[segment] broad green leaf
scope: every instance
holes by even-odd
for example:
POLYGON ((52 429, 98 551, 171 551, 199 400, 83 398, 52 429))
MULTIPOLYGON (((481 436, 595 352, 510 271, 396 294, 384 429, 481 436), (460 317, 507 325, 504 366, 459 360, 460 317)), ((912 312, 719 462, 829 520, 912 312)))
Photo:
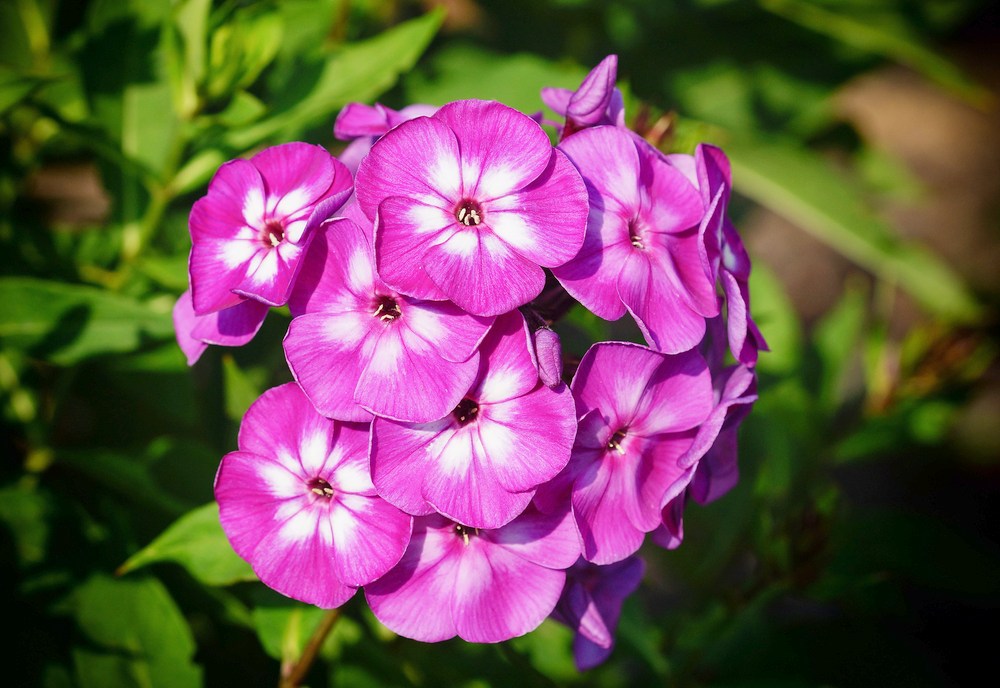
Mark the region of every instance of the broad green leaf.
POLYGON ((146 458, 140 455, 133 456, 100 449, 92 450, 88 449, 75 451, 61 450, 56 454, 55 461, 59 466, 69 469, 88 478, 104 488, 113 492, 145 509, 153 507, 169 514, 181 514, 188 510, 190 504, 164 491, 159 483, 152 477, 146 458))
POLYGON ((294 138, 295 134, 326 119, 332 120, 335 111, 350 101, 370 101, 394 84, 400 74, 413 66, 437 31, 443 19, 443 12, 436 11, 403 23, 367 40, 347 45, 329 58, 323 66, 308 95, 295 101, 287 108, 251 126, 229 132, 225 139, 234 149, 243 150, 272 137, 294 138))
POLYGON ((83 687, 132 686, 144 688, 190 688, 201 684, 201 669, 194 662, 195 642, 184 618, 162 584, 152 577, 117 580, 96 575, 77 590, 74 598, 75 616, 79 627, 95 647, 74 651, 78 680, 83 687))
POLYGON ((206 70, 207 30, 209 12, 211 5, 211 0, 182 0, 173 4, 173 21, 164 27, 163 45, 174 99, 174 109, 184 117, 190 117, 197 109, 199 104, 198 86, 203 79, 206 70))
POLYGON ((792 141, 774 139, 764 140, 734 136, 725 145, 732 164, 734 183, 738 191, 783 215, 890 284, 897 284, 936 315, 957 322, 972 322, 979 316, 982 309, 958 275, 924 248, 901 240, 865 206, 857 189, 820 157, 792 141))
POLYGON ((188 287, 188 259, 186 255, 165 256, 161 255, 145 255, 136 264, 137 269, 160 285, 174 291, 182 291, 188 287))
POLYGON ((459 43, 450 45, 437 52, 424 69, 418 69, 404 79, 404 86, 408 101, 439 105, 459 99, 474 98, 496 100, 528 113, 541 110, 543 106, 539 95, 541 87, 548 86, 576 89, 587 73, 587 69, 569 64, 556 63, 532 54, 502 55, 488 51, 474 44, 459 43))
POLYGON ((173 562, 181 565, 198 580, 207 585, 227 585, 235 582, 257 580, 252 568, 233 551, 220 525, 218 506, 214 501, 185 514, 152 542, 127 560, 119 569, 119 573, 126 573, 157 562, 173 562))
MULTIPOLYGON (((850 376, 854 372, 856 379, 861 377, 860 345, 867 312, 868 294, 864 284, 859 282, 848 282, 846 291, 838 304, 818 324, 813 334, 813 340, 822 362, 822 378, 820 382, 819 397, 831 410, 846 398, 852 384, 850 376)), ((861 380, 855 380, 854 393, 861 391, 856 388, 861 380)))
POLYGON ((801 360, 802 342, 801 326, 796 316, 795 311, 780 281, 765 265, 758 263, 751 273, 749 283, 754 318, 769 346, 770 351, 761 353, 758 365, 759 369, 766 372, 787 373, 795 369, 801 360))
POLYGON ((923 44, 910 27, 904 23, 902 12, 888 13, 877 8, 864 11, 855 6, 850 13, 836 11, 812 0, 759 0, 762 7, 814 31, 824 34, 854 48, 895 60, 920 72, 956 94, 981 107, 990 104, 995 100, 988 90, 970 80, 958 67, 923 44))
POLYGON ((149 340, 161 340, 174 336, 170 311, 155 308, 134 299, 92 287, 21 277, 0 278, 0 300, 5 306, 0 312, 0 337, 6 345, 27 350, 30 355, 62 365, 69 365, 93 355, 126 352, 137 349, 149 340))
POLYGON ((284 29, 281 14, 262 5, 256 6, 251 5, 235 12, 232 19, 215 30, 211 38, 209 54, 209 77, 206 87, 209 97, 222 98, 255 82, 260 74, 274 59, 281 45, 284 29))
POLYGON ((234 421, 240 421, 252 403, 261 396, 261 383, 263 375, 252 375, 247 371, 242 370, 231 355, 224 355, 223 360, 223 377, 225 388, 225 402, 227 415, 234 421))
POLYGON ((209 149, 200 152, 193 156, 177 173, 171 183, 171 191, 178 195, 190 192, 205 186, 219 168, 226 160, 225 156, 219 151, 213 149, 209 149))

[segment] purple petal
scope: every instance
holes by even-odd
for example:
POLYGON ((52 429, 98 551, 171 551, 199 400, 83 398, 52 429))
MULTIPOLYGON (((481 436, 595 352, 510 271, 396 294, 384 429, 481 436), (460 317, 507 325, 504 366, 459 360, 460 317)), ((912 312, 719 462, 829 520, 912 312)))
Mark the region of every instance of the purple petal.
POLYGON ((240 301, 240 297, 232 292, 244 278, 247 266, 254 257, 266 249, 252 223, 260 221, 265 211, 265 184, 256 168, 248 161, 239 159, 228 162, 219 168, 209 185, 208 194, 194 203, 189 221, 192 243, 189 267, 192 289, 192 299, 196 313, 203 314, 234 305, 240 301))
POLYGON ((506 195, 523 188, 538 178, 549 164, 552 148, 547 136, 537 122, 514 109, 493 101, 465 100, 450 103, 440 108, 433 118, 447 125, 455 133, 461 153, 463 195, 483 203, 506 195))
POLYGON ((439 205, 433 205, 412 199, 392 196, 383 200, 379 208, 375 234, 375 253, 378 272, 382 279, 398 291, 416 298, 438 300, 447 298, 444 293, 428 274, 426 270, 428 247, 431 242, 439 242, 443 233, 454 225, 455 220, 452 214, 439 205))
POLYGON ((184 354, 189 366, 193 366, 207 348, 207 344, 191 336, 192 331, 197 322, 197 317, 193 309, 190 290, 186 290, 177 300, 172 311, 172 318, 176 337, 178 345, 184 354))
POLYGON ((574 92, 568 89, 553 87, 543 87, 541 90, 541 101, 554 112, 565 117, 572 97, 574 92))
POLYGON ((354 400, 374 414, 398 420, 422 423, 438 419, 449 413, 456 407, 475 380, 479 365, 478 355, 474 354, 466 361, 458 363, 444 361, 436 349, 406 327, 407 314, 403 314, 400 323, 382 323, 371 317, 375 323, 371 335, 364 340, 358 353, 358 362, 363 368, 354 393, 354 400))
POLYGON ((694 428, 704 421, 713 410, 713 395, 711 374, 702 356, 694 351, 670 356, 664 356, 645 390, 643 398, 637 407, 632 425, 646 435, 675 432, 694 428))
POLYGON ((366 229, 348 218, 337 218, 323 225, 308 250, 289 303, 293 315, 323 311, 338 313, 365 309, 370 305, 378 278, 374 269, 370 221, 365 220, 366 229))
POLYGON ((696 147, 695 156, 698 184, 706 208, 721 188, 723 191, 722 203, 724 207, 728 205, 731 185, 731 168, 728 158, 722 150, 709 144, 701 144, 696 147))
POLYGON ((304 484, 299 483, 303 493, 297 497, 275 495, 273 473, 285 471, 269 459, 245 452, 233 452, 224 457, 216 479, 216 497, 219 503, 222 527, 238 555, 249 561, 261 581, 284 595, 324 608, 338 607, 351 598, 357 589, 339 582, 329 562, 331 545, 325 511, 310 504, 304 484))
POLYGON ((190 334, 193 338, 205 343, 226 346, 242 346, 251 340, 259 330, 270 309, 267 305, 251 299, 245 299, 237 305, 202 316, 195 316, 196 322, 190 334))
POLYGON ((312 235, 304 243, 300 245, 282 241, 277 247, 265 248, 257 253, 247 265, 245 277, 232 289, 238 295, 258 300, 272 306, 284 305, 288 301, 301 263, 301 259, 312 235))
POLYGON ((370 330, 378 325, 378 321, 370 316, 355 312, 335 313, 320 312, 303 315, 293 319, 283 342, 286 358, 293 375, 317 410, 325 416, 347 421, 368 421, 372 415, 355 402, 354 395, 362 370, 358 358, 362 342, 368 338, 370 330))
POLYGON ((640 409, 644 394, 656 371, 667 357, 639 345, 615 342, 593 344, 583 357, 571 384, 572 390, 578 401, 578 416, 592 409, 599 409, 613 429, 631 423, 640 409))
POLYGON ((383 577, 365 587, 366 600, 377 619, 392 631, 402 636, 425 642, 436 642, 453 637, 458 631, 452 615, 452 597, 460 560, 456 553, 463 544, 452 534, 453 524, 438 516, 415 519, 413 533, 408 547, 400 562, 383 577))
POLYGON ((353 102, 345 105, 336 118, 334 125, 334 136, 341 141, 350 141, 360 137, 374 137, 384 135, 391 127, 389 120, 391 110, 378 103, 372 106, 360 103, 353 102))
POLYGON ((370 466, 373 483, 381 497, 409 514, 426 516, 435 510, 424 498, 422 488, 428 465, 434 468, 433 459, 440 451, 441 445, 446 444, 451 437, 452 419, 448 418, 424 424, 404 424, 378 418, 373 420, 371 435, 370 466))
POLYGON ((302 390, 295 383, 287 383, 266 391, 249 407, 241 423, 238 444, 241 451, 269 457, 278 457, 286 467, 305 479, 314 477, 322 472, 332 451, 336 429, 335 425, 317 413, 302 390))
POLYGON ((511 250, 509 246, 491 231, 472 228, 463 228, 454 232, 447 240, 428 248, 425 257, 427 274, 448 298, 469 313, 482 316, 496 315, 510 311, 530 301, 540 293, 544 285, 544 271, 537 265, 526 260, 511 250))
POLYGON ((267 194, 266 213, 272 217, 287 217, 316 204, 332 187, 335 177, 344 175, 350 181, 350 173, 321 146, 297 142, 292 142, 267 148, 253 156, 250 161, 259 171, 266 184, 267 194))
POLYGON ((356 178, 357 197, 362 209, 369 218, 374 220, 380 204, 389 196, 402 196, 412 200, 450 208, 463 198, 462 171, 460 160, 459 142, 449 126, 436 118, 421 117, 401 124, 378 140, 359 167, 356 178))
MULTIPOLYGON (((340 495, 331 511, 329 522, 335 547, 331 563, 339 579, 350 585, 365 585, 379 578, 399 562, 410 540, 412 518, 391 504, 376 496, 340 495)), ((362 472, 367 475, 367 451, 361 459, 364 464, 362 472)))
POLYGON ((683 513, 686 499, 684 494, 679 494, 664 507, 662 513, 662 524, 653 534, 652 539, 656 544, 669 550, 677 549, 682 543, 684 535, 683 526, 683 513))
POLYGON ((585 78, 578 89, 574 92, 569 101, 566 112, 567 118, 571 118, 577 126, 590 126, 598 124, 605 120, 614 89, 617 72, 617 55, 609 55, 596 66, 585 78))
POLYGON ((605 461, 599 456, 591 463, 587 472, 577 481, 572 498, 573 509, 583 542, 584 556, 588 561, 599 564, 610 564, 624 559, 637 551, 642 544, 645 532, 635 527, 622 509, 638 510, 638 498, 635 484, 638 458, 634 454, 618 457, 613 461, 605 461), (628 459, 627 465, 616 459, 628 459))
POLYGON ((485 223, 505 242, 521 255, 546 268, 564 264, 578 253, 583 243, 589 210, 587 191, 580 174, 560 150, 552 150, 549 164, 541 175, 527 187, 494 200, 485 206, 485 223))
POLYGON ((484 538, 475 538, 464 551, 453 584, 453 612, 459 636, 470 642, 497 642, 520 636, 538 627, 556 605, 565 581, 565 572, 548 568, 531 563, 504 547, 487 544, 484 538))

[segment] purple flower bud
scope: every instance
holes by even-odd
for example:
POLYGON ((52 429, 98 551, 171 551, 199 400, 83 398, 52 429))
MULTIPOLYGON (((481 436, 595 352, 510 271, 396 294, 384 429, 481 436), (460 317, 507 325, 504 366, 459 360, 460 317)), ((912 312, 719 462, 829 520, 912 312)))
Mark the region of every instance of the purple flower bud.
POLYGON ((562 372, 563 366, 560 340, 558 335, 551 329, 544 327, 534 331, 534 341, 538 366, 539 379, 548 387, 554 388, 562 384, 562 372))

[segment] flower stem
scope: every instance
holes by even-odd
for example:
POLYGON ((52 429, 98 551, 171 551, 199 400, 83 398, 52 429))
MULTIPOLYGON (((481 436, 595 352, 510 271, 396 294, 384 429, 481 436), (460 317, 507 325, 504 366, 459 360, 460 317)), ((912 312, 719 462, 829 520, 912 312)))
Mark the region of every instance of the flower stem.
POLYGON ((298 661, 282 671, 282 676, 279 682, 279 688, 298 688, 306 677, 323 644, 339 617, 340 609, 330 609, 322 618, 309 640, 298 661))

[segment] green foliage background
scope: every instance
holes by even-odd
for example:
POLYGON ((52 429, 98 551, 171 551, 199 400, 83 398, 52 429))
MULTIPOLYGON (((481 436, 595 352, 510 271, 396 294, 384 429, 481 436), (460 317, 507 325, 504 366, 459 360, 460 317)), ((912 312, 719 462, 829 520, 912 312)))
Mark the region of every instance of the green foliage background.
MULTIPOLYGON (((481 96, 536 112, 542 85, 573 87, 606 53, 617 52, 630 115, 665 124, 664 149, 688 152, 702 139, 723 146, 733 160, 738 216, 758 206, 773 209, 851 260, 857 268, 838 305, 808 327, 796 315, 780 280, 758 264, 752 286, 755 315, 774 350, 760 360, 761 398, 741 435, 741 484, 717 504, 688 510, 685 542, 678 551, 646 550, 648 577, 624 610, 615 653, 605 665, 582 676, 573 669, 570 631, 549 621, 533 634, 496 646, 417 643, 395 637, 376 622, 359 597, 347 605, 306 680, 312 686, 677 685, 685 686, 958 685, 991 655, 973 627, 991 621, 1000 604, 996 458, 962 458, 951 431, 984 372, 995 370, 994 298, 972 292, 961 274, 920 245, 903 240, 871 209, 886 187, 864 170, 875 151, 832 108, 832 96, 850 79, 888 62, 903 64, 958 99, 987 110, 995 98, 931 46, 990 13, 975 0, 488 0, 438 3, 365 0, 276 0, 258 3, 202 0, 11 0, 0 4, 0 355, 3 463, 0 467, 0 613, 10 632, 1 652, 0 682, 18 686, 271 686, 299 657, 323 613, 266 590, 224 542, 211 494, 218 459, 233 448, 240 416, 261 391, 289 379, 280 345, 288 315, 272 314, 254 342, 239 351, 212 350, 190 370, 173 341, 170 308, 186 285, 187 213, 220 163, 272 144, 302 139, 337 149, 331 125, 342 104, 379 99, 392 106, 481 96), (903 333, 890 328, 895 297, 915 300, 925 314, 903 333), (56 170, 71 179, 55 196, 38 188, 56 170)), ((574 313, 560 327, 567 350, 580 354, 591 339, 635 336, 625 327, 574 313)), ((890 191, 907 182, 890 174, 890 191)))

